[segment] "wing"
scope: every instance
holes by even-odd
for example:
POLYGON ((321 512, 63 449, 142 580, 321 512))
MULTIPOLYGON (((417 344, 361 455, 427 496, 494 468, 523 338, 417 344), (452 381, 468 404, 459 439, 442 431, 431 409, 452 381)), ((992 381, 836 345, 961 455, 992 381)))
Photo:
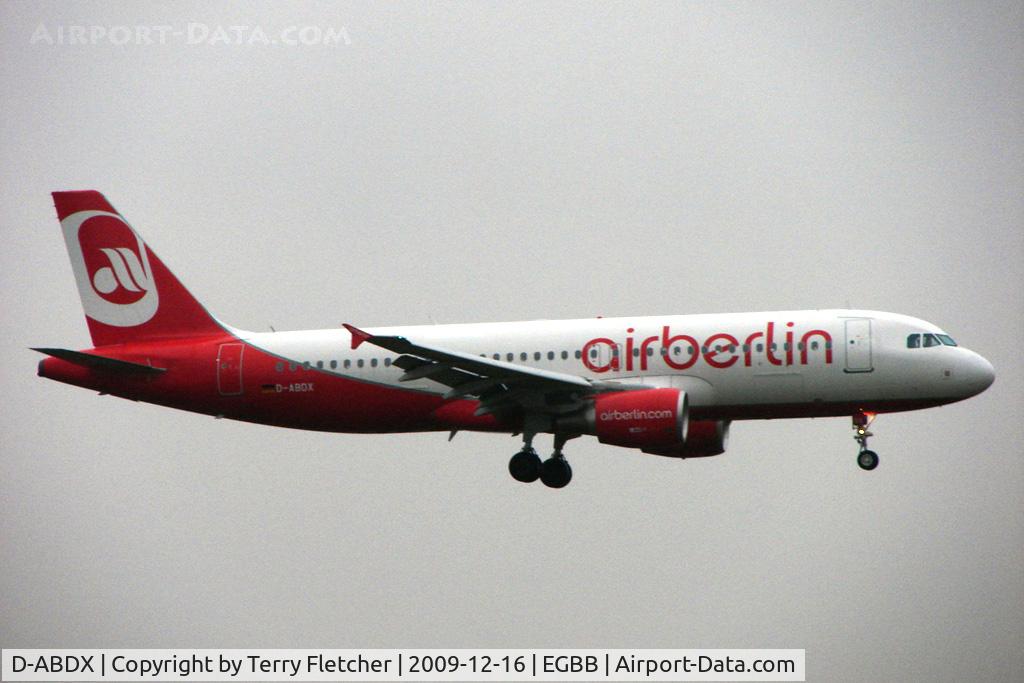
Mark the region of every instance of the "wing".
POLYGON ((475 414, 495 413, 516 408, 551 414, 559 414, 578 409, 585 399, 598 392, 617 391, 639 388, 631 385, 593 380, 572 374, 550 371, 506 362, 453 350, 417 344, 404 337, 373 335, 351 325, 343 324, 352 335, 352 349, 365 342, 401 355, 391 363, 405 371, 398 381, 429 379, 450 388, 444 395, 445 399, 473 397, 481 401, 475 414))

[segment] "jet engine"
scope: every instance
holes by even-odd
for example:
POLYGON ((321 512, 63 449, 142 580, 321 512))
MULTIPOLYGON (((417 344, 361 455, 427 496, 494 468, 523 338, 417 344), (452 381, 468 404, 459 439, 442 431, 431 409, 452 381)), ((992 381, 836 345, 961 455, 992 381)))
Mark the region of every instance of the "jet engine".
POLYGON ((600 442, 619 446, 644 449, 667 449, 681 446, 685 440, 688 413, 686 393, 678 389, 658 388, 600 394, 594 398, 593 403, 581 413, 559 419, 556 424, 557 431, 595 434, 600 442))
POLYGON ((725 449, 728 436, 729 421, 689 420, 687 395, 684 391, 673 388, 654 388, 601 394, 595 397, 592 405, 581 413, 560 418, 555 425, 557 431, 595 434, 601 443, 639 449, 646 453, 678 458, 703 457, 721 454, 725 449))

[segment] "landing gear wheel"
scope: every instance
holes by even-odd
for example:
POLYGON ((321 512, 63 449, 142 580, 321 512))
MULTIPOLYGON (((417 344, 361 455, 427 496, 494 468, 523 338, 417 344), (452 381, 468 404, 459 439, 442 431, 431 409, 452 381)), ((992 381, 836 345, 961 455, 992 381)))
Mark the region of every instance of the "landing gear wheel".
POLYGON ((857 457, 857 462, 860 468, 867 471, 875 469, 879 463, 879 456, 873 451, 865 449, 860 452, 857 457))
POLYGON ((859 467, 864 470, 869 471, 874 469, 878 466, 879 460, 878 454, 868 448, 868 438, 873 435, 868 429, 875 417, 875 413, 860 411, 851 416, 854 430, 854 439, 859 444, 860 448, 857 458, 857 462, 859 467))
POLYGON ((550 488, 559 489, 564 487, 570 483, 572 476, 572 471, 568 462, 562 457, 552 457, 543 462, 540 473, 540 477, 543 483, 550 488))
POLYGON ((518 452, 510 459, 508 468, 512 477, 518 481, 525 483, 530 483, 536 481, 541 475, 542 466, 541 459, 534 450, 530 449, 518 452))

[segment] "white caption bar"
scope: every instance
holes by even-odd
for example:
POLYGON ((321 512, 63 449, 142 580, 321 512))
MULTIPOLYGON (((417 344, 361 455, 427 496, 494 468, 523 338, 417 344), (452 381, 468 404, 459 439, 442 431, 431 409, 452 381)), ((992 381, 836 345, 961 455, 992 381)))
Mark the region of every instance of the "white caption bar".
POLYGON ((264 650, 166 649, 6 649, 2 651, 2 681, 444 681, 805 681, 805 649, 505 649, 398 649, 264 650))

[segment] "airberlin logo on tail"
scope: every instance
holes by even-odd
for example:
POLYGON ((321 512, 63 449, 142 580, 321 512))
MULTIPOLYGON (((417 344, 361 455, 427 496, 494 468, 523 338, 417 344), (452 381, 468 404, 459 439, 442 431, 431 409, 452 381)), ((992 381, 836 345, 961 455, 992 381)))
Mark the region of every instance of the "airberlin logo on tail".
POLYGON ((102 211, 81 211, 66 218, 61 222, 86 315, 99 322, 118 327, 131 327, 143 324, 152 318, 158 307, 158 295, 144 244, 119 215, 102 211))
POLYGON ((132 304, 142 298, 151 287, 151 282, 144 269, 136 252, 126 246, 116 248, 98 248, 108 261, 109 265, 92 271, 91 282, 95 291, 108 301, 119 304, 132 304))

